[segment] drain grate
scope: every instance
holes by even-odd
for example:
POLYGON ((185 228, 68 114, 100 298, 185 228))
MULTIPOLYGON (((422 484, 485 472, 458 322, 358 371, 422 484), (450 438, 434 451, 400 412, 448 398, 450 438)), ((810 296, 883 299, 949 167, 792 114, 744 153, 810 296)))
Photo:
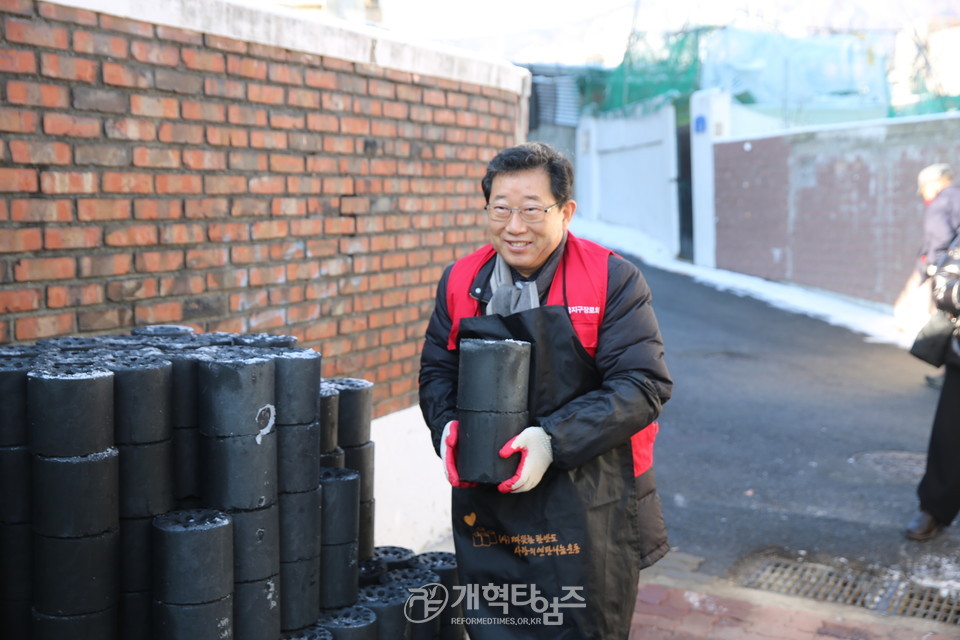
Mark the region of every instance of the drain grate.
POLYGON ((910 584, 897 584, 890 592, 889 602, 880 610, 888 614, 906 616, 953 624, 960 624, 960 599, 957 594, 944 594, 941 589, 910 584))
POLYGON ((836 568, 821 564, 780 559, 766 559, 742 582, 743 586, 787 595, 811 598, 819 601, 863 607, 877 613, 911 617, 953 624, 960 624, 960 594, 890 578, 884 578, 871 573, 836 568))
POLYGON ((863 576, 851 571, 841 571, 822 564, 790 562, 778 559, 767 562, 745 581, 744 586, 785 594, 812 598, 822 601, 868 607, 872 607, 877 601, 883 586, 880 580, 872 576, 863 576))

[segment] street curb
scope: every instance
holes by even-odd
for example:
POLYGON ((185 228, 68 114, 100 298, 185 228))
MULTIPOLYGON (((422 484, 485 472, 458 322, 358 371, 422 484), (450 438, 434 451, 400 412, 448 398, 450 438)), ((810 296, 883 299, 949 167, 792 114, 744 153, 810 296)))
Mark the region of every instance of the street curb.
POLYGON ((644 640, 658 638, 651 629, 674 632, 683 631, 693 640, 696 627, 706 625, 705 628, 736 627, 743 630, 744 635, 727 634, 722 637, 739 638, 806 638, 833 637, 848 640, 955 640, 960 637, 960 626, 909 617, 880 615, 852 606, 769 592, 741 586, 729 579, 701 573, 698 569, 706 559, 674 549, 653 566, 642 571, 631 640, 644 640))

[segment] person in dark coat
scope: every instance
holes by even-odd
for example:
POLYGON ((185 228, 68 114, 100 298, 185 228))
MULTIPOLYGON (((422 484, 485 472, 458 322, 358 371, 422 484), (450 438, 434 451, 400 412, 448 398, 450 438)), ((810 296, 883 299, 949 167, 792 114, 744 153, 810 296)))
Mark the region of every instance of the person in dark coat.
POLYGON ((925 277, 933 276, 936 271, 937 262, 960 232, 960 188, 953 183, 955 175, 950 165, 945 163, 938 163, 925 167, 918 175, 918 195, 924 200, 925 208, 923 223, 924 235, 923 243, 918 260, 918 268, 925 277))
MULTIPOLYGON (((917 488, 920 510, 907 526, 906 535, 913 540, 929 540, 937 535, 954 521, 960 509, 960 465, 955 457, 960 449, 960 422, 960 326, 954 330, 946 355, 944 380, 935 414, 929 441, 925 472, 917 488)), ((933 293, 936 306, 956 317, 960 312, 960 246, 948 250, 933 278, 933 293)))
POLYGON ((419 377, 420 407, 452 488, 452 523, 461 585, 480 587, 479 597, 464 602, 471 640, 525 638, 624 640, 629 634, 640 569, 664 557, 669 547, 652 469, 656 421, 673 388, 648 285, 636 266, 600 245, 576 237, 567 229, 576 209, 571 162, 546 144, 530 143, 506 149, 490 161, 481 185, 486 204, 490 244, 448 266, 438 285, 435 307, 426 330, 419 377), (517 460, 515 474, 498 485, 461 482, 457 468, 459 339, 517 339, 531 343, 529 426, 501 446, 499 456, 517 460), (524 626, 501 622, 504 613, 526 619, 524 626), (512 594, 503 602, 491 602, 487 595, 512 594))
MULTIPOLYGON (((925 281, 934 275, 938 261, 960 232, 960 187, 953 184, 955 175, 951 165, 944 163, 938 163, 927 166, 918 173, 918 194, 923 200, 925 207, 923 222, 923 243, 917 261, 918 280, 922 289, 928 292, 930 283, 925 281)), ((926 376, 926 383, 933 388, 941 388, 943 381, 943 375, 926 376)))

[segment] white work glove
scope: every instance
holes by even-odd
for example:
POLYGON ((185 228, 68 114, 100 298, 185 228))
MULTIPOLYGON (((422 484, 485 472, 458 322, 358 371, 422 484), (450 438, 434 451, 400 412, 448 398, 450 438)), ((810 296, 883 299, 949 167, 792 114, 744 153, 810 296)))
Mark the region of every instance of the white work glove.
POLYGON ((502 458, 507 458, 519 451, 521 457, 515 475, 499 484, 497 489, 503 493, 514 493, 530 491, 538 485, 553 459, 550 437, 540 426, 532 426, 526 428, 502 447, 499 454, 502 458))
POLYGON ((448 482, 455 488, 466 488, 476 486, 476 483, 464 482, 460 480, 456 464, 457 453, 456 449, 458 438, 459 421, 455 420, 448 422, 445 426, 442 433, 440 447, 440 452, 444 470, 448 482))

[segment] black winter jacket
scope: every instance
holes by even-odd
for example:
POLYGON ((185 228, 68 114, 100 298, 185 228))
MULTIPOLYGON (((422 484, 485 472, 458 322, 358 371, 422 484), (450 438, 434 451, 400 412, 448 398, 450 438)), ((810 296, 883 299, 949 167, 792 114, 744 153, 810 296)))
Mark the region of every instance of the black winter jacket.
MULTIPOLYGON (((663 358, 663 345, 657 321, 652 308, 649 286, 636 266, 619 256, 611 255, 608 262, 608 284, 606 310, 599 332, 595 361, 603 380, 601 388, 571 401, 550 415, 540 417, 540 424, 552 437, 555 466, 567 469, 576 467, 593 457, 624 442, 645 426, 657 419, 663 404, 671 397, 672 381, 663 358)), ((456 403, 459 353, 446 349, 452 323, 446 307, 446 292, 451 266, 446 269, 438 285, 435 308, 428 325, 422 354, 419 381, 420 404, 426 422, 431 429, 434 446, 438 453, 442 429, 447 422, 456 418, 456 403)), ((490 296, 489 282, 495 260, 491 260, 480 271, 470 290, 483 290, 479 297, 483 310, 490 296)))
POLYGON ((960 231, 960 186, 952 185, 943 189, 927 206, 924 215, 924 243, 921 251, 919 268, 924 276, 926 265, 935 265, 940 258, 960 231))

